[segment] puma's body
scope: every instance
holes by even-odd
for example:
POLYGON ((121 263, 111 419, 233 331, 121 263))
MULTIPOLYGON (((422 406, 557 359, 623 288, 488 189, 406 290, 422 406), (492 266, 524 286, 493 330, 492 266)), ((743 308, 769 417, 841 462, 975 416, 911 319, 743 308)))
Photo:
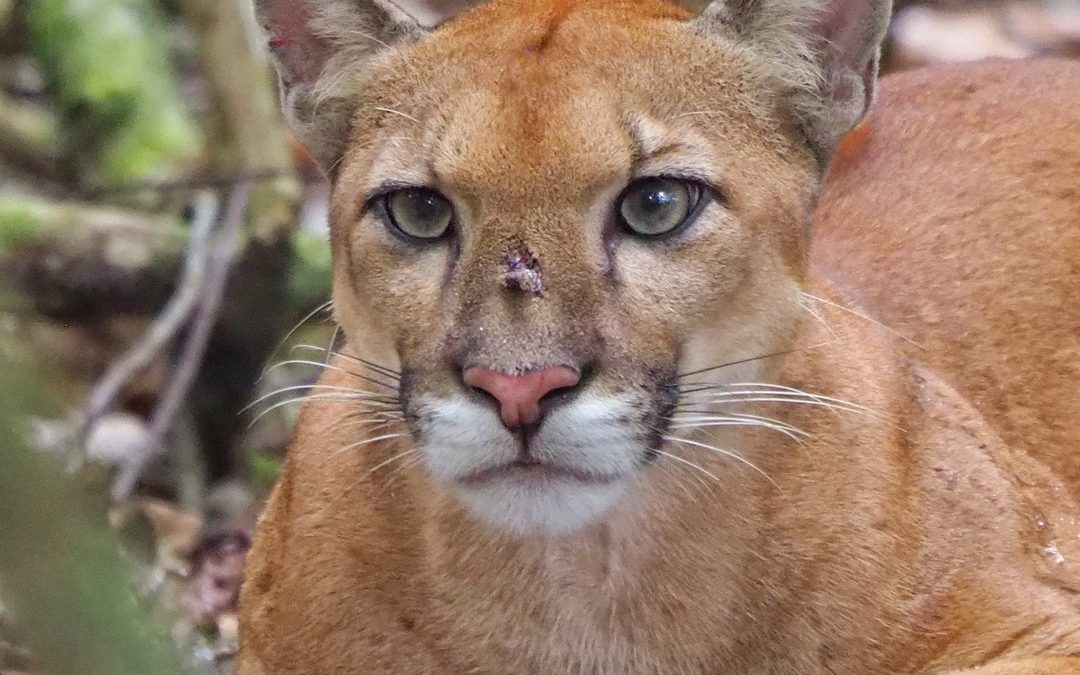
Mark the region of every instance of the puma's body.
MULTIPOLYGON (((513 295, 509 318, 444 332, 438 322, 498 313, 477 289, 437 292, 412 278, 406 263, 385 264, 381 239, 354 243, 358 207, 342 186, 364 184, 372 143, 362 141, 336 177, 335 308, 349 341, 320 383, 329 391, 373 391, 371 379, 397 381, 406 410, 416 390, 457 391, 422 366, 426 344, 454 343, 465 332, 486 360, 511 373, 517 349, 549 363, 560 344, 591 344, 588 332, 561 331, 594 319, 618 323, 625 337, 593 348, 615 351, 585 388, 611 387, 607 372, 659 360, 660 345, 678 344, 678 372, 711 369, 678 382, 681 407, 661 420, 696 414, 698 388, 742 387, 764 392, 739 409, 784 427, 719 426, 693 438, 751 461, 760 472, 727 455, 673 442, 634 471, 619 499, 576 526, 560 529, 569 515, 531 514, 512 501, 481 501, 451 480, 433 476, 443 465, 429 444, 433 412, 384 413, 387 423, 366 432, 357 400, 321 400, 305 408, 286 466, 261 522, 242 599, 240 673, 879 673, 942 672, 982 666, 980 673, 1080 673, 1080 578, 1079 479, 1070 457, 1080 440, 1079 353, 1080 218, 1075 189, 1080 170, 1079 65, 1051 62, 957 67, 894 78, 885 84, 862 145, 842 150, 822 200, 807 257, 798 238, 813 192, 812 155, 778 131, 723 113, 720 135, 747 143, 721 152, 736 188, 721 247, 707 249, 705 234, 693 235, 718 290, 690 274, 698 263, 675 247, 666 264, 688 274, 669 292, 637 297, 623 316, 590 287, 607 282, 574 276, 564 261, 580 245, 526 228, 504 237, 544 262, 543 293, 513 295), (419 283, 404 305, 362 293, 419 283), (795 404, 780 390, 736 383, 773 383, 813 393, 795 404), (872 321, 830 303, 880 319, 922 346, 917 348, 872 321), (679 294, 723 297, 714 304, 685 306, 679 294), (745 250, 747 267, 734 273, 727 249, 745 250), (736 235, 745 223, 760 244, 746 248, 736 235), (544 314, 545 303, 560 303, 564 313, 544 314), (1051 82, 1060 95, 1034 95, 1051 82), (353 356, 387 365, 366 369, 353 356)), ((462 131, 451 124, 438 162, 462 184, 492 186, 516 218, 493 221, 486 242, 531 217, 551 224, 553 188, 585 182, 593 157, 624 141, 602 136, 604 107, 568 113, 550 98, 514 108, 520 92, 506 93, 499 111, 528 133, 534 108, 562 123, 539 134, 543 144, 487 122, 491 146, 452 145, 462 131), (574 135, 593 123, 596 138, 574 135)), ((550 412, 536 433, 546 452, 561 458, 560 415, 589 401, 585 392, 550 412)), ((543 509, 536 495, 562 479, 510 468, 521 502, 543 509)), ((722 100, 728 111, 753 108, 752 78, 689 103, 722 100)), ((463 36, 510 19, 497 13, 507 4, 445 28, 444 41, 463 36)), ((625 290, 657 277, 639 258, 616 257, 625 290)), ((444 443, 477 443, 489 424, 462 406, 472 425, 446 434, 444 443)), ((567 19, 562 44, 616 15, 567 19)), ((447 274, 470 274, 476 243, 463 235, 462 256, 447 274)), ((544 85, 557 98, 565 71, 520 86, 544 85)), ((600 419, 561 431, 587 440, 600 419)), ((355 138, 375 135, 362 107, 355 138)), ((626 49, 658 52, 643 32, 626 49)), ((573 57, 592 63, 586 39, 573 57)), ((449 80, 458 65, 445 53, 449 80)))
POLYGON ((942 373, 1008 445, 1026 451, 1054 470, 1074 497, 1080 497, 1080 131, 1080 62, 1047 60, 1023 62, 995 62, 917 71, 892 77, 868 123, 869 134, 859 147, 839 157, 827 179, 817 214, 811 256, 813 266, 842 287, 849 298, 889 326, 928 348, 912 356, 942 373))

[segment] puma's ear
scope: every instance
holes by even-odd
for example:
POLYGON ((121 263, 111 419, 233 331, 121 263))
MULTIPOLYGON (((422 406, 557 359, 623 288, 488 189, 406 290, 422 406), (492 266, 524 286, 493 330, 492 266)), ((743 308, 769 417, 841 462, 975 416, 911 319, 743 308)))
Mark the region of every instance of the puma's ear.
POLYGON ((468 0, 284 0, 254 0, 256 15, 268 34, 270 47, 279 77, 281 101, 286 118, 324 170, 330 172, 343 152, 354 110, 349 97, 349 85, 363 70, 371 57, 397 43, 420 39, 426 32, 475 3, 468 0))
POLYGON ((881 42, 885 34, 891 13, 892 0, 712 0, 694 22, 707 32, 721 32, 737 40, 758 55, 783 88, 812 148, 824 166, 841 137, 862 119, 872 100, 878 69, 881 42))

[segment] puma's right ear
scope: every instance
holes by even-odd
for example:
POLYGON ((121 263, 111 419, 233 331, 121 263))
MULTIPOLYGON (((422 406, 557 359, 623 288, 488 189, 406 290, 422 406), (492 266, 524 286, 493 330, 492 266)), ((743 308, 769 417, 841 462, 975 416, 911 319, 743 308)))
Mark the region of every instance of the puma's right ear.
POLYGON ((475 0, 291 0, 255 0, 256 15, 267 33, 279 78, 282 107, 287 120, 323 169, 329 173, 343 153, 354 108, 350 98, 350 85, 364 70, 372 57, 398 43, 418 40, 434 27, 474 4, 475 0))
MULTIPOLYGON (((705 32, 719 32, 747 47, 760 58, 769 73, 780 85, 809 142, 822 164, 826 163, 839 139, 862 119, 872 100, 878 69, 880 48, 891 14, 892 0, 711 0, 694 23, 705 32)), ((701 5, 700 0, 682 0, 685 5, 701 5)))

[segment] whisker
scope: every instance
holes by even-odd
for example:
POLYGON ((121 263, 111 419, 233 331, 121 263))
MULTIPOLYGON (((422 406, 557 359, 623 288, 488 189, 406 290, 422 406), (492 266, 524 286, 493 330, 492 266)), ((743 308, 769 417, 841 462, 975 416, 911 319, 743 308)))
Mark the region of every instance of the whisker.
POLYGON ((314 383, 287 386, 272 391, 257 398, 242 409, 241 412, 245 412, 258 404, 281 394, 299 390, 310 391, 314 390, 340 392, 356 395, 357 398, 376 400, 393 404, 399 403, 398 397, 388 397, 383 394, 347 387, 314 383))
POLYGON ((338 455, 352 449, 380 441, 389 440, 404 436, 406 434, 398 432, 396 433, 386 434, 363 440, 349 444, 335 451, 329 455, 328 459, 332 459, 338 455))
POLYGON ((253 426, 260 420, 274 410, 287 405, 298 403, 341 402, 349 402, 356 406, 369 408, 375 411, 389 411, 394 409, 394 405, 375 400, 368 400, 354 396, 323 394, 295 397, 272 405, 255 416, 248 426, 253 426))
POLYGON ((881 322, 867 315, 833 301, 810 294, 803 291, 799 291, 802 296, 812 300, 824 303, 862 319, 867 321, 885 330, 900 339, 913 345, 921 350, 926 351, 926 347, 911 339, 881 322))
POLYGON ((393 456, 377 465, 368 471, 368 474, 374 473, 380 469, 396 461, 418 452, 416 448, 411 449, 393 456))
POLYGON ((397 418, 381 416, 374 416, 364 419, 341 419, 336 422, 326 429, 328 432, 332 432, 359 427, 371 427, 364 429, 364 432, 369 433, 375 432, 401 422, 402 418, 397 418))
POLYGON ((362 409, 356 409, 340 415, 341 420, 346 421, 362 417, 369 418, 375 414, 387 419, 395 419, 401 421, 405 420, 405 415, 401 409, 397 407, 382 407, 380 408, 373 408, 368 410, 362 409))
POLYGON ((269 363, 281 348, 303 325, 317 314, 332 307, 333 301, 331 300, 317 307, 306 315, 296 324, 287 333, 277 344, 271 352, 263 369, 262 373, 257 381, 261 381, 272 369, 268 369, 269 363))
POLYGON ((284 366, 291 365, 308 365, 329 370, 333 370, 386 388, 394 392, 398 392, 398 387, 396 386, 351 370, 332 365, 333 364, 303 359, 290 359, 278 363, 265 371, 264 375, 284 366))
POLYGON ((372 35, 362 31, 354 30, 350 30, 346 33, 359 37, 360 37, 375 43, 385 48, 389 48, 389 45, 385 42, 372 35))
POLYGON ((731 426, 735 426, 751 428, 762 428, 775 431, 784 435, 790 438, 801 445, 805 445, 806 441, 796 434, 785 429, 768 424, 748 421, 711 421, 711 422, 692 424, 675 424, 670 427, 672 429, 702 429, 716 427, 731 426))
POLYGON ((406 471, 410 468, 416 466, 422 462, 422 456, 418 451, 417 454, 406 458, 400 465, 385 477, 384 487, 389 487, 406 471))
POLYGON ((400 383, 389 383, 376 378, 365 375, 346 368, 327 363, 305 359, 289 359, 273 366, 270 370, 286 365, 308 365, 331 370, 337 370, 337 372, 372 383, 396 393, 400 383))
MULTIPOLYGON (((784 427, 807 437, 811 435, 807 432, 784 421, 773 418, 745 413, 724 413, 724 417, 740 419, 747 419, 772 423, 784 427)), ((665 418, 670 421, 675 422, 687 421, 687 418, 665 418)), ((712 413, 707 413, 705 419, 711 419, 712 413)), ((688 418, 691 420, 698 418, 688 418)))
MULTIPOLYGON (((665 461, 655 461, 652 465, 657 471, 661 471, 666 476, 672 478, 683 493, 689 499, 695 499, 694 495, 690 488, 683 479, 683 472, 688 472, 698 484, 706 487, 710 487, 714 484, 706 479, 697 471, 691 470, 680 462, 673 463, 665 461)), ((664 453, 657 451, 657 456, 666 456, 671 453, 664 453)))
POLYGON ((385 107, 379 107, 377 106, 373 108, 378 111, 396 115, 407 119, 419 124, 420 122, 418 119, 412 116, 401 111, 385 107))
POLYGON ((670 428, 676 429, 683 428, 692 428, 692 429, 728 426, 761 427, 781 433, 800 444, 805 444, 809 434, 802 430, 784 423, 763 419, 744 418, 729 416, 711 417, 691 418, 687 420, 680 420, 672 424, 670 428))
MULTIPOLYGON (((711 387, 687 392, 687 394, 696 393, 705 393, 705 397, 699 397, 694 403, 718 400, 722 398, 736 398, 744 396, 776 396, 802 398, 818 401, 828 401, 833 400, 837 403, 859 408, 863 407, 849 402, 804 392, 773 389, 742 389, 731 391, 718 391, 711 387)), ((865 412, 873 412, 866 408, 865 412)))
POLYGON ((820 313, 803 301, 801 296, 798 305, 816 320, 831 334, 834 339, 839 339, 839 337, 832 327, 820 313))
POLYGON ((776 489, 780 490, 779 485, 765 472, 752 462, 733 452, 704 443, 688 439, 668 435, 664 435, 663 438, 671 442, 686 444, 715 452, 721 455, 729 457, 749 467, 761 475, 773 485, 776 489))
POLYGON ((338 343, 338 339, 343 334, 340 325, 335 324, 332 334, 328 343, 329 347, 324 350, 326 353, 326 363, 329 363, 335 351, 335 347, 338 343))
POLYGON ((347 360, 363 365, 376 372, 391 379, 396 382, 400 382, 401 376, 400 372, 354 355, 338 351, 334 351, 333 355, 338 356, 347 360))
POLYGON ((719 482, 719 478, 702 467, 690 461, 668 452, 659 449, 653 450, 659 455, 673 460, 685 466, 689 467, 698 471, 715 481, 719 482))
MULTIPOLYGON (((788 403, 802 405, 814 405, 840 412, 847 412, 877 417, 875 413, 848 407, 810 398, 788 396, 784 398, 782 392, 776 392, 769 396, 727 397, 715 394, 713 399, 706 401, 700 401, 696 403, 734 403, 757 402, 788 403)), ((679 408, 676 408, 675 412, 685 412, 679 408)))
POLYGON ((329 357, 338 356, 350 361, 361 364, 395 381, 400 381, 401 377, 401 373, 392 369, 344 352, 340 352, 313 345, 304 344, 300 345, 295 345, 292 350, 304 349, 322 352, 326 352, 329 357))
MULTIPOLYGON (((688 394, 712 390, 742 388, 732 391, 716 391, 698 400, 687 401, 688 404, 698 404, 706 402, 727 402, 720 399, 735 399, 731 402, 771 400, 772 397, 783 397, 776 402, 793 402, 798 401, 819 403, 826 406, 869 415, 889 423, 896 423, 883 413, 853 402, 833 397, 808 392, 787 386, 765 383, 733 383, 701 388, 684 392, 688 394), (771 397, 770 399, 751 398, 759 396, 771 397)), ((677 406, 676 411, 682 407, 677 406)))
POLYGON ((834 341, 829 341, 821 343, 779 351, 753 357, 726 362, 721 364, 676 375, 676 379, 681 379, 692 376, 714 371, 720 369, 752 362, 769 358, 787 355, 806 350, 818 348, 832 343, 834 341))
POLYGON ((815 400, 825 401, 851 407, 872 415, 876 416, 885 421, 891 421, 885 414, 863 405, 846 400, 824 395, 812 393, 807 391, 784 385, 768 383, 750 382, 752 383, 738 383, 732 386, 752 388, 761 388, 775 390, 778 392, 786 392, 792 394, 809 397, 815 400))

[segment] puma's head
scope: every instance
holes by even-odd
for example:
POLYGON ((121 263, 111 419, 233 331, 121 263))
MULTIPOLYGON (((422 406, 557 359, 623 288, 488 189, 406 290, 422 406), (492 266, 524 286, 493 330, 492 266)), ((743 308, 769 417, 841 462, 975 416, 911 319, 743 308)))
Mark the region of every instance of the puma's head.
MULTIPOLYGON (((823 166, 837 140, 862 117, 871 97, 880 39, 889 15, 889 0, 718 0, 693 9, 655 0, 494 0, 453 15, 467 3, 369 0, 257 0, 277 60, 287 115, 334 181, 332 218, 336 315, 354 352, 401 373, 400 402, 427 471, 451 490, 475 517, 517 532, 564 532, 588 523, 625 494, 647 465, 671 451, 663 441, 679 397, 679 375, 784 349, 794 327, 804 262, 804 228, 823 166)), ((759 362, 749 362, 739 376, 752 377, 759 362)))

